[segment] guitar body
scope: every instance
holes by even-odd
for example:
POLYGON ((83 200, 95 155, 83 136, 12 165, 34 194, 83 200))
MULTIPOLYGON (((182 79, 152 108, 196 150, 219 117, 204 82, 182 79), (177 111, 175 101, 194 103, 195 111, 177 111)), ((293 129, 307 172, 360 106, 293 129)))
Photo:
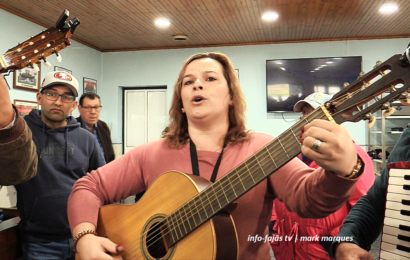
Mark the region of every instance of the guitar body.
MULTIPOLYGON (((239 247, 237 241, 237 236, 235 226, 232 217, 228 214, 218 214, 200 226, 168 249, 165 255, 160 253, 154 257, 148 252, 146 237, 145 235, 148 229, 182 206, 185 203, 195 196, 203 189, 210 185, 209 181, 197 176, 191 176, 178 172, 167 172, 158 178, 145 193, 143 197, 136 203, 131 205, 117 204, 107 205, 100 208, 97 230, 99 236, 107 237, 116 244, 121 244, 125 246, 125 251, 122 257, 129 260, 140 259, 176 259, 204 259, 208 260, 215 259, 237 259, 239 247)), ((78 254, 76 259, 79 259, 78 254)))

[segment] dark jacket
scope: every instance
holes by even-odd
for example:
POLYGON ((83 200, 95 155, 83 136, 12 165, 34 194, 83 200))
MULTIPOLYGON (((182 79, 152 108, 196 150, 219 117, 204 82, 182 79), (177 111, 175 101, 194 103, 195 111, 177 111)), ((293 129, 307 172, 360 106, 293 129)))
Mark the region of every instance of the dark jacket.
MULTIPOLYGON (((388 159, 388 165, 383 170, 380 177, 377 178, 374 184, 369 190, 367 194, 360 199, 352 209, 345 220, 338 234, 338 239, 342 242, 351 242, 366 250, 370 250, 371 245, 377 238, 382 231, 386 206, 387 184, 388 184, 389 168, 401 168, 405 167, 409 168, 410 164, 410 129, 407 128, 402 134, 395 146, 388 159)), ((334 249, 338 242, 333 242, 330 254, 334 258, 334 249)))
MULTIPOLYGON (((110 131, 107 125, 104 121, 98 120, 97 125, 97 133, 98 137, 104 152, 104 155, 106 163, 108 163, 114 160, 115 156, 112 142, 110 134, 110 131)), ((77 117, 79 118, 76 118, 77 122, 83 123, 81 117, 77 117)))
POLYGON ((36 175, 37 167, 37 160, 36 147, 31 137, 32 135, 30 130, 26 123, 18 113, 14 107, 15 111, 18 116, 13 127, 0 131, 0 185, 15 185, 26 181, 32 178, 36 175))
POLYGON ((105 164, 104 160, 99 149, 97 141, 93 135, 80 127, 79 123, 71 116, 67 118, 68 122, 66 126, 55 129, 51 129, 42 122, 39 110, 32 110, 28 116, 24 117, 33 134, 32 138, 37 147, 38 161, 37 176, 28 181, 15 186, 17 191, 17 207, 20 213, 21 221, 19 225, 23 241, 28 242, 42 242, 61 241, 72 237, 67 217, 67 201, 74 183, 88 172, 92 171, 105 164))

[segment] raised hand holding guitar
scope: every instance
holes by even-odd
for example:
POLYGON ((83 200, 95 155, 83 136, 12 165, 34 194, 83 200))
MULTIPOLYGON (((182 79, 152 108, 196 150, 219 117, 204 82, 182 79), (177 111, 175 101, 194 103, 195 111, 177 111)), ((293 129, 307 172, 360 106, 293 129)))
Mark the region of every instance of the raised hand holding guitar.
POLYGON ((80 23, 78 18, 72 18, 69 22, 65 22, 69 15, 69 11, 65 9, 56 23, 56 25, 38 34, 10 49, 5 53, 0 56, 0 129, 12 122, 14 112, 10 106, 11 102, 7 89, 7 85, 2 74, 8 71, 13 71, 17 69, 21 69, 25 67, 38 68, 37 63, 43 61, 46 66, 51 66, 50 62, 45 59, 52 54, 56 55, 60 63, 62 58, 59 52, 71 44, 70 39, 76 28, 80 23))

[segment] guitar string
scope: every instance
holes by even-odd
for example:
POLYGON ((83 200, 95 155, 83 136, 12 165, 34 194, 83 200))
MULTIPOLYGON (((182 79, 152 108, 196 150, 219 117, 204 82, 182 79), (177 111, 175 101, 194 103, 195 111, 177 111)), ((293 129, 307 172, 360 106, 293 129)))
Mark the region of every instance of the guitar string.
MULTIPOLYGON (((218 202, 219 206, 220 204, 218 197, 219 196, 226 192, 222 188, 220 194, 218 194, 219 190, 212 192, 216 194, 206 194, 207 192, 210 193, 208 189, 205 190, 207 191, 203 190, 204 194, 201 196, 205 197, 205 195, 207 195, 207 199, 210 203, 206 202, 204 203, 202 199, 201 205, 199 205, 195 203, 194 207, 189 207, 190 211, 191 212, 184 211, 185 213, 184 215, 180 214, 180 218, 179 216, 175 221, 177 223, 176 225, 172 225, 172 228, 168 228, 169 231, 165 234, 163 235, 156 233, 153 238, 152 235, 147 241, 147 246, 150 247, 165 235, 169 234, 173 231, 178 232, 176 228, 179 228, 181 234, 185 233, 181 230, 185 230, 187 234, 186 229, 184 226, 184 223, 186 223, 190 217, 188 215, 192 216, 197 213, 199 217, 199 211, 202 209, 206 210, 204 205, 208 206, 209 204, 212 209, 213 213, 211 214, 215 214, 215 211, 213 209, 212 202, 218 202), (161 236, 156 240, 152 242, 151 241, 151 240, 156 238, 157 236, 161 236), (210 200, 209 197, 214 197, 215 199, 210 200), (199 210, 198 211, 198 206, 203 206, 199 210), (196 208, 196 213, 192 213, 194 209, 195 210, 196 208), (182 225, 183 229, 180 229, 182 225), (183 218, 186 217, 186 220, 183 218)), ((224 179, 219 182, 221 185, 226 184, 225 187, 230 186, 235 186, 241 183, 243 183, 243 180, 249 179, 249 172, 255 168, 256 168, 260 169, 261 167, 257 164, 261 164, 266 165, 268 161, 269 162, 271 162, 270 155, 265 151, 263 150, 267 149, 271 149, 268 147, 271 143, 264 147, 265 149, 260 150, 260 152, 264 153, 265 157, 261 156, 259 161, 255 155, 249 158, 244 162, 245 164, 248 160, 248 165, 250 165, 255 164, 249 168, 248 166, 249 171, 244 168, 239 169, 243 172, 238 172, 236 168, 230 171, 231 172, 235 171, 236 169, 238 177, 236 179, 230 180, 229 180, 227 184, 227 179, 224 179), (269 159, 266 163, 264 159, 269 159), (224 181, 226 182, 221 184, 221 182, 225 182, 224 181), (240 178, 244 176, 246 177, 242 178, 240 178)), ((289 139, 289 137, 281 138, 282 142, 282 144, 286 144, 283 146, 289 146, 288 149, 289 148, 290 148, 296 144, 300 147, 300 143, 296 142, 292 142, 290 146, 289 145, 289 142, 285 141, 287 140, 293 140, 296 138, 292 135, 289 139)), ((269 153, 275 157, 278 154, 282 153, 283 148, 282 150, 280 147, 269 153)), ((188 204, 192 202, 192 200, 183 205, 178 209, 181 209, 188 204)), ((178 210, 172 213, 169 215, 168 219, 171 215, 175 215, 178 210)), ((232 192, 236 192, 232 189, 231 189, 227 191, 232 193, 230 194, 233 195, 232 192)), ((202 218, 200 218, 201 222, 202 223, 208 219, 202 220, 202 218)), ((222 178, 228 175, 232 175, 229 173, 225 174, 222 178)), ((275 139, 272 142, 279 140, 279 137, 275 139)), ((163 222, 158 222, 158 225, 162 225, 163 222)), ((255 181, 253 180, 254 184, 251 185, 255 185, 255 181)), ((275 149, 277 147, 271 147, 275 149)), ((323 114, 323 115, 325 119, 325 115, 323 114)), ((269 175, 266 175, 263 179, 267 176, 269 175)), ((246 187, 244 190, 246 191, 246 187)), ((149 235, 147 235, 148 239, 149 235)), ((194 222, 196 223, 195 219, 194 222)), ((321 112, 323 111, 318 111, 321 112)), ((242 162, 241 165, 243 164, 242 162)), ((198 226, 200 225, 195 225, 198 226)))
MULTIPOLYGON (((184 217, 181 213, 180 216, 177 220, 177 224, 179 220, 182 220, 182 222, 178 224, 177 225, 177 226, 173 228, 169 231, 167 232, 169 233, 178 228, 180 229, 180 230, 181 235, 184 236, 187 234, 183 235, 182 234, 183 233, 181 230, 182 230, 180 226, 182 225, 185 230, 186 232, 186 230, 185 226, 183 226, 186 221, 185 222, 184 217)), ((215 197, 215 200, 210 201, 212 203, 206 204, 211 206, 213 213, 214 215, 215 213, 215 211, 213 209, 212 202, 217 201, 219 205, 221 205, 220 203, 217 195, 219 195, 214 191, 212 191, 216 194, 212 195, 211 193, 211 197, 215 197)), ((251 160, 250 160, 250 164, 253 162, 255 162, 255 158, 257 161, 257 158, 254 156, 252 157, 248 159, 253 159, 251 160)), ((188 216, 188 212, 185 211, 185 216, 187 221, 190 217, 188 216)), ((255 166, 252 166, 251 169, 252 169, 255 167, 262 168, 255 163, 255 166)), ((186 205, 180 207, 180 209, 187 205, 187 204, 193 202, 191 201, 190 201, 186 203, 186 205)), ((287 137, 283 138, 284 137, 280 138, 284 141, 285 140, 287 140, 287 137)), ((191 212, 189 213, 192 213, 193 207, 189 207, 189 208, 191 212)), ((292 141, 294 138, 294 136, 292 136, 291 139, 292 141)), ((274 152, 274 153, 279 150, 277 148, 274 152)), ((285 144, 289 144, 289 142, 284 142, 285 144)), ((238 174, 238 179, 242 179, 240 177, 238 174)), ((207 193, 207 199, 209 200, 209 197, 207 193)), ((157 223, 160 225, 163 223, 161 222, 157 223)), ((158 239, 157 240, 152 243, 154 243, 158 241, 158 239)), ((223 190, 222 188, 222 192, 226 192, 223 190)), ((194 221, 196 225, 196 221, 194 219, 194 221)), ((262 161, 263 164, 267 164, 265 163, 262 161)), ((245 170, 246 173, 249 171, 245 170)), ((203 222, 201 217, 201 219, 202 224, 203 222)), ((259 164, 260 164, 260 162, 256 162, 259 164)), ((239 183, 238 181, 235 185, 239 183)), ((197 210, 198 214, 200 212, 197 210)), ((197 207, 197 204, 194 206, 197 207)), ((189 221, 188 224, 190 227, 189 221)), ((169 216, 173 215, 175 214, 172 214, 169 216)), ((194 214, 191 214, 191 215, 192 216, 194 214)), ((157 235, 161 236, 160 234, 157 235)), ((157 236, 156 234, 154 237, 154 239, 156 235, 157 236)), ((153 245, 151 244, 152 245, 147 245, 149 246, 153 245)), ((321 110, 318 111, 321 112, 321 110)), ((291 144, 290 148, 292 146, 291 144)), ((241 180, 240 180, 241 182, 243 181, 241 180)), ((204 204, 203 201, 202 204, 204 204)), ((159 238, 160 240, 161 238, 161 237, 159 238)), ((199 214, 197 215, 200 216, 199 214)), ((147 243, 149 242, 148 240, 147 243)), ((356 92, 358 92, 357 90, 356 92)), ((314 119, 316 119, 315 117, 314 119)), ((277 139, 279 139, 278 137, 277 139)), ((249 176, 251 176, 250 174, 249 176)), ((229 201, 228 199, 227 201, 229 201)), ((190 231, 192 231, 191 229, 190 231)), ((187 231, 186 233, 188 233, 187 231)), ((296 127, 296 124, 295 125, 296 127)), ((300 143, 299 144, 300 146, 300 143)), ((246 192, 246 189, 245 190, 246 192)), ((225 195, 226 197, 226 194, 225 195)))
MULTIPOLYGON (((186 220, 184 220, 184 215, 180 214, 180 215, 181 216, 176 218, 177 226, 173 225, 173 227, 167 229, 169 230, 165 235, 170 233, 178 228, 180 229, 181 236, 185 236, 182 231, 184 228, 186 232, 186 229, 184 225, 182 230, 180 226, 185 224, 184 223, 189 219, 188 213, 190 213, 192 217, 193 216, 192 212, 195 207, 198 210, 195 212, 198 213, 198 217, 199 215, 198 204, 195 204, 194 207, 189 207, 190 211, 191 212, 187 212, 185 209, 185 214, 186 220)), ((246 177, 243 179, 249 178, 248 176, 252 176, 248 174, 248 171, 252 170, 256 167, 261 168, 258 164, 263 163, 261 164, 266 165, 266 162, 264 162, 264 158, 260 161, 257 160, 257 156, 256 158, 255 155, 246 160, 245 163, 247 160, 250 166, 253 162, 256 165, 252 166, 249 170, 244 169, 246 174, 246 177)), ((161 234, 157 234, 153 236, 155 237, 150 236, 152 237, 147 241, 148 246, 149 247, 150 247, 155 243, 162 237, 161 234), (153 239, 159 235, 160 236, 158 239, 150 244, 148 244, 153 239)), ((211 200, 209 198, 208 194, 206 194, 210 203, 206 203, 206 205, 210 205, 212 209, 213 210, 215 215, 215 211, 213 209, 212 202, 213 202, 217 201, 220 206, 220 204, 217 192, 213 191, 216 194, 212 195, 211 193, 211 197, 215 197, 215 199, 211 200)), ((286 138, 286 133, 283 137, 279 139, 279 137, 272 141, 275 141, 276 139, 281 140, 282 140, 285 145, 289 145, 289 142, 285 141, 287 140, 294 140, 296 136, 291 136, 291 138, 287 137, 286 138)), ((172 215, 176 215, 176 212, 180 211, 180 210, 193 201, 192 199, 186 203, 177 210, 169 215, 169 216, 166 220, 172 216, 172 215)), ((234 183, 235 186, 241 182, 242 182, 241 177, 244 173, 238 173, 237 171, 238 178, 234 179, 234 181, 238 180, 239 178, 239 182, 234 183)), ((273 151, 273 153, 276 157, 276 152, 283 150, 284 149, 277 149, 273 151)), ((156 226, 164 224, 163 223, 163 221, 155 224, 153 227, 156 225, 156 226)), ((232 185, 233 181, 229 180, 228 185, 224 185, 226 186, 232 185)), ((207 219, 204 221, 200 217, 201 221, 200 225, 201 224, 206 221, 207 219)), ((287 148, 291 148, 295 143, 293 143, 287 148)), ((268 158, 271 156, 268 156, 264 157, 269 159, 268 161, 272 161, 268 158)), ((297 127, 298 124, 295 124, 293 128, 297 127)), ((265 149, 269 149, 267 146, 269 146, 269 144, 265 147, 265 149)), ((146 234, 148 233, 146 231, 141 238, 146 234)), ((235 194, 235 189, 232 189, 232 190, 235 194)), ((205 204, 202 199, 201 201, 203 201, 200 203, 205 204)), ((205 210, 205 206, 201 208, 205 210)), ((206 189, 207 193, 210 190, 206 189)), ((224 193, 225 192, 222 188, 222 192, 224 193)), ((321 112, 323 111, 319 110, 317 111, 321 112)), ((225 180, 221 180, 222 183, 225 180)), ((236 170, 238 169, 235 169, 230 172, 236 170)), ((222 185, 220 182, 218 184, 222 185)), ((297 144, 300 146, 300 143, 297 144)), ((222 184, 226 184, 226 182, 222 184)), ((147 235, 148 239, 149 235, 147 235)), ((227 176, 228 174, 224 175, 227 176)), ((195 219, 194 222, 196 223, 195 219)), ((314 113, 311 114, 314 115, 314 113)), ((246 193, 246 188, 245 191, 246 193)), ((194 229, 190 230, 191 231, 194 229)), ((174 231, 177 232, 179 231, 174 231)))
MULTIPOLYGON (((180 226, 183 225, 183 229, 186 231, 184 224, 186 221, 182 219, 184 218, 184 217, 181 213, 180 215, 180 219, 177 220, 177 222, 180 220, 182 220, 182 222, 181 224, 177 224, 177 226, 180 230, 181 235, 184 236, 188 233, 188 232, 184 235, 182 235, 182 232, 180 226)), ((217 201, 219 205, 221 205, 218 198, 217 194, 214 189, 213 191, 214 195, 211 194, 211 196, 215 197, 215 200, 212 200, 215 201, 217 201)), ((188 213, 185 209, 185 216, 187 221, 190 217, 188 215, 189 211, 188 213)), ((214 211, 213 215, 216 212, 212 209, 215 207, 212 206, 212 202, 211 200, 209 205, 211 206, 213 213, 214 211)), ((191 201, 190 201, 186 203, 186 205, 180 207, 180 209, 181 209, 187 205, 187 204, 193 202, 191 201)), ((190 211, 191 214, 192 212, 193 207, 189 207, 190 211)), ((192 227, 188 228, 189 232, 193 230, 192 227), (190 230, 191 228, 192 230, 190 230)), ((282 140, 286 140, 286 138, 281 138, 282 140)), ((207 199, 209 200, 209 197, 207 193, 207 199)), ((193 219, 196 225, 198 226, 196 223, 195 219, 193 219)), ((360 91, 360 90, 356 91, 354 92, 356 93, 360 91)), ((159 222, 160 226, 162 223, 163 222, 159 222)), ((255 166, 259 168, 261 168, 262 167, 258 167, 258 165, 255 166)), ((224 192, 225 194, 225 192, 222 188, 222 192, 224 192)), ((201 217, 201 221, 204 222, 202 219, 201 217)), ((255 162, 255 160, 251 160, 254 162, 255 162)), ((169 233, 173 230, 171 229, 172 230, 167 233, 169 233)), ((175 230, 176 228, 177 227, 173 228, 175 230)), ((240 176, 238 176, 239 178, 240 180, 240 176)), ((190 225, 188 221, 189 227, 190 225)), ((196 203, 195 208, 197 205, 196 203)), ((260 164, 260 162, 257 163, 260 164)), ((251 170, 253 168, 252 166, 251 170)), ((223 185, 221 184, 220 184, 221 186, 223 185)), ((204 204, 203 201, 202 204, 204 204)), ((198 216, 200 216, 199 213, 198 216)), ((161 238, 162 237, 158 238, 161 239, 161 238)), ((295 126, 296 128, 296 123, 295 126)), ((284 143, 287 144, 289 143, 284 143)), ((255 156, 254 157, 257 159, 255 156)), ((241 179, 240 181, 242 182, 241 179)), ((229 201, 228 199, 227 201, 229 201)), ((199 212, 198 210, 197 212, 199 212)), ((172 213, 171 215, 173 215, 172 213)), ((200 224, 202 224, 201 222, 200 224)), ((148 240, 147 242, 149 242, 148 240)), ((156 242, 155 240, 154 242, 156 242)), ((150 246, 149 244, 148 246, 150 246)), ((226 197, 226 194, 225 195, 226 197)), ((191 215, 192 217, 192 214, 191 215)))
MULTIPOLYGON (((44 31, 31 39, 24 42, 14 47, 9 51, 3 54, 3 57, 7 58, 10 60, 13 58, 9 58, 20 51, 18 51, 19 48, 23 49, 27 47, 32 47, 27 50, 24 50, 27 56, 27 52, 30 56, 31 55, 30 51, 34 51, 34 49, 38 47, 34 44, 30 45, 30 42, 36 42, 44 40, 45 39, 37 39, 41 36, 44 35, 48 31, 44 31)), ((62 33, 58 30, 56 30, 52 32, 47 36, 46 37, 48 41, 48 44, 51 44, 56 42, 57 41, 53 39, 57 36, 62 33)), ((40 52, 45 50, 50 47, 47 47, 42 50, 38 52, 40 52)), ((36 53, 35 53, 35 55, 40 55, 36 53)))
MULTIPOLYGON (((190 226, 188 219, 193 217, 192 216, 196 213, 192 214, 192 212, 193 208, 197 208, 197 204, 195 203, 194 207, 188 207, 190 210, 190 212, 188 212, 185 210, 184 209, 186 220, 184 220, 184 217, 181 213, 179 219, 178 218, 176 222, 178 223, 178 221, 182 220, 180 224, 177 224, 177 226, 171 229, 168 233, 169 233, 178 228, 180 229, 180 233, 182 234, 181 227, 180 228, 181 224, 185 230, 186 231, 184 224, 185 223, 188 221, 188 225, 190 226), (189 214, 187 213, 190 213, 190 216, 188 216, 189 214)), ((220 202, 219 201, 217 192, 213 191, 214 195, 211 194, 211 197, 215 197, 215 200, 209 201, 212 203, 206 204, 211 206, 212 210, 214 213, 212 214, 215 214, 215 211, 213 209, 212 202, 217 201, 220 206, 221 206, 220 202)), ((180 209, 184 208, 187 205, 193 201, 188 201, 187 203, 179 208, 180 209)), ((252 157, 248 159, 252 159, 251 162, 252 164, 252 160, 254 163, 256 158, 257 161, 257 157, 255 156, 252 157)), ((251 169, 255 167, 262 168, 264 167, 259 167, 256 163, 256 166, 252 167, 251 168, 251 169)), ((354 94, 359 92, 362 90, 358 90, 353 93, 354 94)), ((196 227, 200 225, 197 225, 195 219, 193 219, 195 223, 196 227)), ((189 229, 188 227, 189 233, 190 231, 194 230, 190 227, 189 229)), ((208 201, 210 196, 207 195, 209 194, 206 194, 208 201)), ((285 140, 288 138, 283 138, 283 137, 280 139, 285 140)), ((204 222, 201 217, 201 224, 204 222)), ((160 225, 164 222, 159 222, 158 225, 160 225)), ((168 216, 171 217, 171 215, 174 215, 175 212, 168 216)), ((239 175, 238 174, 238 179, 241 179, 239 175)), ((292 140, 294 139, 294 135, 291 139, 292 140)), ((225 192, 222 188, 222 192, 225 193, 225 192)), ((185 236, 188 232, 186 232, 186 234, 181 236, 185 236)), ((158 241, 158 239, 157 240, 152 243, 154 243, 158 241)), ((233 184, 235 185, 239 183, 240 182, 233 184)), ((297 127, 295 123, 294 127, 297 127)), ((285 142, 285 144, 288 144, 288 142, 285 142)), ((199 213, 199 209, 198 211, 197 209, 197 213, 199 213)), ((147 243, 150 242, 148 239, 147 243)), ((246 169, 245 172, 248 172, 246 169)), ((155 235, 154 237, 155 238, 157 235, 155 235)), ((225 196, 226 198, 226 194, 224 194, 225 196)), ((318 111, 321 112, 321 110, 318 111)), ((313 113, 312 113, 313 115, 315 114, 313 113)), ((260 164, 260 162, 257 163, 260 164)), ((233 171, 232 169, 231 173, 233 171)), ((225 177, 227 175, 226 173, 225 177)), ((220 181, 223 182, 223 180, 220 181)), ((203 198, 205 196, 204 194, 203 198)), ((228 198, 227 201, 229 201, 228 198)), ((202 204, 204 204, 203 201, 202 204)), ((162 235, 158 234, 160 236, 162 235)), ((161 237, 159 238, 160 240, 161 238, 161 237)), ((275 153, 277 150, 274 152, 275 153)), ((179 211, 181 210, 176 210, 179 211)), ((197 215, 200 216, 199 214, 197 215)), ((151 240, 154 238, 150 239, 151 240)))
MULTIPOLYGON (((17 52, 18 52, 18 47, 23 44, 23 47, 29 46, 33 46, 34 49, 35 45, 36 44, 30 45, 30 42, 37 42, 45 39, 41 39, 41 36, 46 35, 49 31, 47 30, 43 32, 42 32, 30 39, 23 42, 23 43, 18 45, 14 47, 9 51, 4 54, 4 55, 13 54, 17 52)), ((62 33, 58 30, 54 30, 46 36, 47 39, 50 38, 53 40, 54 36, 59 34, 62 33)))

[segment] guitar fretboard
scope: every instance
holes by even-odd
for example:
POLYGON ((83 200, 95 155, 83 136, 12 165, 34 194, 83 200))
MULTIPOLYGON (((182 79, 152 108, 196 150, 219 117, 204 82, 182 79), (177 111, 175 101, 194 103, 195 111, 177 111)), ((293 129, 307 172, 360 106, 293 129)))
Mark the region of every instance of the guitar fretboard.
POLYGON ((300 139, 301 129, 304 125, 316 119, 333 120, 324 108, 315 111, 305 118, 299 121, 284 133, 275 139, 217 181, 204 190, 166 218, 161 225, 167 236, 167 240, 170 246, 176 243, 203 223, 211 218, 229 204, 237 199, 270 175, 300 153, 301 147, 300 139))

